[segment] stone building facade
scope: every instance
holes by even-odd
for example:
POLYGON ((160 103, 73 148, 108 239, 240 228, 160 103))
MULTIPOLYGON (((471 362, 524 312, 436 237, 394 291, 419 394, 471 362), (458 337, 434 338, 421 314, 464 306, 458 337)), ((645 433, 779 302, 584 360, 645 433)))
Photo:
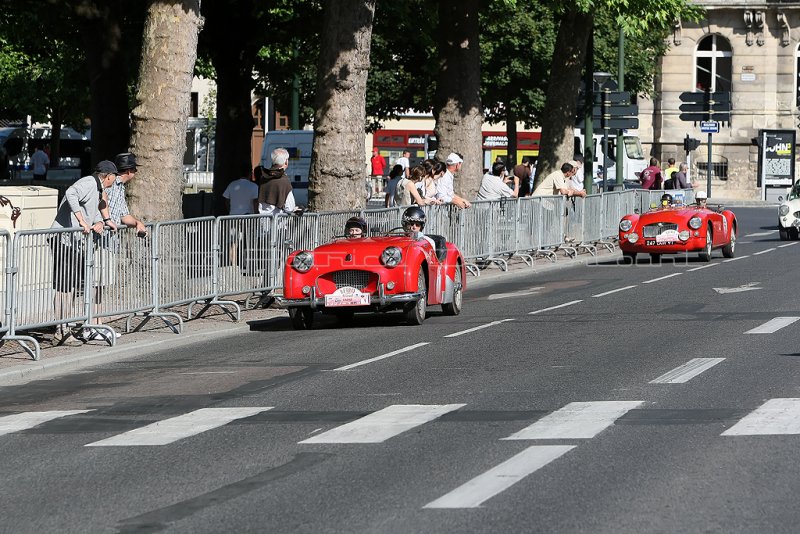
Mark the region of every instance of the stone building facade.
POLYGON ((759 129, 796 129, 799 121, 800 87, 798 83, 800 74, 800 1, 700 0, 707 11, 705 20, 698 23, 676 22, 670 40, 670 50, 661 60, 661 74, 656 81, 654 100, 639 100, 640 136, 646 151, 665 162, 670 156, 684 162, 683 140, 686 135, 702 140, 700 148, 692 153, 692 174, 705 182, 707 162, 707 135, 700 132, 699 124, 679 120, 680 93, 710 87, 712 91, 730 91, 732 108, 730 124, 721 124, 720 133, 712 136, 712 189, 714 196, 730 198, 759 198, 761 189, 757 186, 758 148, 750 141, 757 136, 759 129))

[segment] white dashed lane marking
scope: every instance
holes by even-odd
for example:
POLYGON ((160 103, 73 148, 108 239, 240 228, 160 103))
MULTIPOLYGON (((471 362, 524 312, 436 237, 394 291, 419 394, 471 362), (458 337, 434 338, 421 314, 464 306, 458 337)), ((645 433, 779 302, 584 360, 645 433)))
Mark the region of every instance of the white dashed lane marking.
POLYGON ((476 477, 454 490, 424 506, 428 509, 447 509, 476 508, 489 499, 507 489, 534 472, 571 450, 575 446, 559 445, 544 445, 529 447, 502 463, 476 477))
POLYGON ((593 295, 591 297, 596 298, 606 296, 615 293, 630 289, 637 287, 636 285, 629 285, 631 286, 627 286, 604 292, 599 294, 593 295))
POLYGON ((719 266, 717 265, 721 265, 717 263, 711 263, 698 267, 690 269, 686 272, 691 272, 709 268, 719 266))
POLYGON ((393 405, 305 440, 298 442, 302 444, 339 443, 380 443, 390 438, 438 418, 447 413, 465 406, 465 404, 448 404, 444 405, 393 405))
POLYGON ((235 420, 252 416, 271 409, 273 407, 251 407, 247 408, 205 408, 196 410, 183 415, 167 419, 102 440, 87 444, 86 447, 99 446, 152 446, 165 445, 227 424, 235 420))
POLYGON ((667 384, 684 383, 725 360, 725 358, 694 358, 688 362, 666 373, 649 382, 655 384, 662 383, 667 384))
POLYGON ((409 346, 378 356, 334 369, 334 371, 342 371, 347 370, 391 357, 402 353, 407 352, 428 344, 428 342, 422 342, 409 346))
POLYGON ((743 418, 732 427, 724 432, 721 436, 768 435, 791 434, 800 434, 800 398, 778 398, 769 400, 743 418))
POLYGON ((757 252, 753 253, 753 256, 755 256, 763 254, 776 250, 776 248, 772 247, 774 248, 770 248, 757 252))
POLYGON ((747 238, 752 237, 757 237, 768 236, 773 234, 777 232, 777 230, 772 230, 770 231, 761 232, 757 233, 753 233, 743 236, 747 238))
POLYGON ((448 338, 457 337, 469 333, 483 329, 498 325, 499 324, 510 321, 514 321, 516 319, 510 318, 506 319, 495 321, 482 325, 465 330, 443 336, 443 337, 448 338))
POLYGON ((773 333, 800 320, 800 317, 777 317, 760 326, 745 332, 745 334, 768 334, 773 333))
POLYGON ((639 406, 644 401, 597 401, 595 402, 573 402, 554 412, 544 417, 535 423, 503 439, 508 440, 558 439, 575 439, 592 438, 613 424, 620 417, 630 410, 639 406))
POLYGON ((52 420, 72 415, 90 412, 94 410, 66 410, 64 411, 49 411, 27 412, 0 417, 0 436, 33 428, 39 425, 52 420))
POLYGON ((582 302, 582 300, 575 300, 568 302, 562 304, 542 309, 530 312, 529 311, 529 315, 533 315, 542 313, 569 306, 582 302))
POLYGON ((679 273, 674 273, 667 275, 654 279, 642 282, 642 283, 647 284, 671 278, 677 276, 679 276, 684 273, 677 272, 679 273))
POLYGON ((793 246, 797 244, 797 242, 794 242, 786 244, 782 245, 780 245, 776 248, 785 248, 791 246, 793 246))

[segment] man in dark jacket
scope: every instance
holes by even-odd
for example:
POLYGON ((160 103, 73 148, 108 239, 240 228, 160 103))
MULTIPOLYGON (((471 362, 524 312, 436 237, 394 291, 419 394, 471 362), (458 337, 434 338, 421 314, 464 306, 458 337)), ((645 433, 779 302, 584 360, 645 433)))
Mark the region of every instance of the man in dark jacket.
POLYGON ((292 185, 285 171, 288 166, 289 154, 285 148, 277 148, 271 152, 272 166, 263 172, 264 183, 260 186, 258 195, 259 209, 260 214, 293 213, 296 208, 292 185))

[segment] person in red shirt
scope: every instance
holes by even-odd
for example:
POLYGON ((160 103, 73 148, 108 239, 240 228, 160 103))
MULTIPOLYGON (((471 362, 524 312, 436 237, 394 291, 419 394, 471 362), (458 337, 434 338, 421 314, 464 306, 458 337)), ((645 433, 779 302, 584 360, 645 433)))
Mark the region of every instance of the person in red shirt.
POLYGON ((657 190, 661 188, 661 184, 663 183, 661 171, 658 160, 655 158, 650 158, 650 166, 643 170, 640 175, 640 181, 643 189, 657 190))
POLYGON ((373 192, 377 193, 382 191, 385 187, 384 180, 384 176, 387 164, 385 159, 379 152, 377 147, 373 149, 373 154, 370 161, 371 165, 372 184, 373 192))

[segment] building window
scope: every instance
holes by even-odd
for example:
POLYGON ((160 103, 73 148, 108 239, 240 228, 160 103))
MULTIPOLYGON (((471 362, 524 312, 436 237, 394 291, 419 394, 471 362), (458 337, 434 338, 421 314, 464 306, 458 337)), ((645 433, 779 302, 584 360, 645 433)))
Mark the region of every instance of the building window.
POLYGON ((732 67, 732 52, 729 42, 723 37, 716 35, 709 35, 702 39, 698 44, 695 56, 695 89, 702 91, 708 90, 712 92, 719 91, 731 91, 732 67))

